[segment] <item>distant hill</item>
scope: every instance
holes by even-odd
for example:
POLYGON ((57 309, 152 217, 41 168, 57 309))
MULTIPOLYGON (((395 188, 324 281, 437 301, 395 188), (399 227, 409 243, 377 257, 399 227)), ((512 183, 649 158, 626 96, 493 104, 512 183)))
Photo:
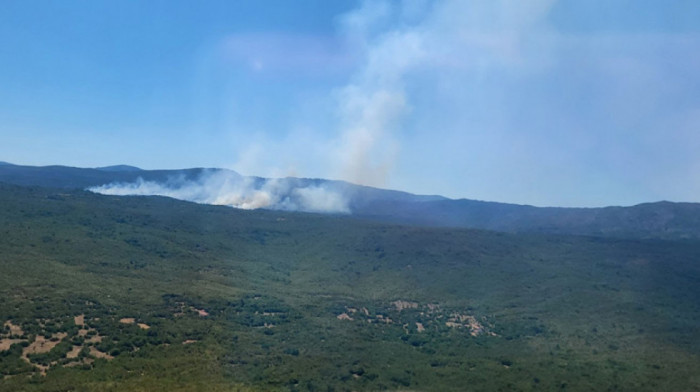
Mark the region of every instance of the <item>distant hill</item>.
POLYGON ((143 170, 137 167, 126 165, 112 165, 114 166, 109 166, 97 168, 98 170, 112 172, 122 172, 137 171, 141 171, 143 170))
POLYGON ((570 208, 538 207, 461 199, 462 200, 439 200, 423 202, 399 203, 374 200, 365 204, 358 210, 360 215, 391 222, 444 227, 467 227, 509 232, 528 232, 638 238, 700 238, 700 204, 663 202, 647 203, 629 207, 579 208, 570 208))
MULTIPOLYGON (((423 226, 475 228, 506 232, 524 232, 583 235, 628 238, 700 239, 700 204, 663 202, 647 203, 629 207, 572 208, 539 207, 463 199, 455 200, 433 195, 419 195, 352 184, 345 182, 320 179, 288 178, 271 180, 258 177, 244 177, 230 170, 197 168, 178 170, 142 170, 132 166, 123 165, 92 169, 57 166, 35 167, 6 164, 0 166, 0 182, 66 189, 82 189, 115 183, 128 184, 141 180, 168 185, 168 190, 176 189, 183 184, 196 184, 213 173, 225 173, 225 182, 241 182, 254 191, 263 190, 274 193, 278 204, 272 204, 267 208, 310 211, 299 199, 298 190, 322 188, 343 196, 348 212, 357 217, 385 222, 423 226)), ((191 201, 208 202, 204 190, 173 196, 191 201)))
POLYGON ((55 165, 41 167, 7 164, 0 166, 0 182, 28 186, 36 186, 67 189, 83 189, 115 182, 132 182, 140 178, 150 181, 159 181, 164 182, 175 176, 183 176, 187 179, 193 179, 200 175, 205 169, 201 168, 178 170, 143 170, 130 166, 123 165, 100 168, 79 168, 55 165))

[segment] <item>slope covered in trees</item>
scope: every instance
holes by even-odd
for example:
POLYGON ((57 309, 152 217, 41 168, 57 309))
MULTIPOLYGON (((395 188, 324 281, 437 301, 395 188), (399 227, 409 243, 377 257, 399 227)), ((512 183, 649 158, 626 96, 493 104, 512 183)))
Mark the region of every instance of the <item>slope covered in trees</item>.
POLYGON ((111 197, 80 191, 0 185, 0 296, 0 321, 6 326, 0 337, 8 347, 0 353, 1 390, 338 390, 463 390, 467 385, 474 390, 679 390, 700 388, 695 374, 699 364, 700 244, 694 241, 630 240, 538 234, 508 234, 474 230, 398 226, 340 216, 268 211, 248 211, 189 203, 161 197, 111 197))

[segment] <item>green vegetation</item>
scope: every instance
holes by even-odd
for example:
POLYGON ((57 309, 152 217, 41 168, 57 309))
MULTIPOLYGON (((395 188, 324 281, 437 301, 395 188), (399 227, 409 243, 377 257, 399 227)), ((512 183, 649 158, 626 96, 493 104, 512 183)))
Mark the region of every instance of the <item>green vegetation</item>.
POLYGON ((643 391, 700 389, 700 262, 699 241, 626 240, 589 237, 505 234, 481 231, 394 226, 342 217, 262 211, 246 211, 188 203, 160 197, 107 197, 84 192, 0 185, 0 312, 0 339, 17 341, 0 352, 0 391, 118 391, 221 391, 484 390, 580 390, 643 391), (51 342, 49 351, 30 352, 42 342, 51 342))

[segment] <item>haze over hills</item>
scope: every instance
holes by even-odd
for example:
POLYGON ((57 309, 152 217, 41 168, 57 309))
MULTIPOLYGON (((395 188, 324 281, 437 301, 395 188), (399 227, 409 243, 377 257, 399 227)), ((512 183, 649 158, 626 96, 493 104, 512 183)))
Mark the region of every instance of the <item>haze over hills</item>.
POLYGON ((118 195, 161 195, 205 204, 228 205, 246 209, 261 208, 281 210, 349 214, 358 217, 386 222, 426 226, 475 228, 509 232, 531 232, 639 238, 700 238, 700 203, 653 202, 629 207, 575 208, 540 207, 463 199, 455 200, 439 196, 428 196, 356 185, 341 181, 318 179, 292 178, 269 179, 257 177, 245 177, 231 170, 195 168, 178 170, 142 170, 133 166, 121 165, 93 169, 58 166, 35 167, 7 164, 0 166, 0 182, 68 189, 90 189, 99 193, 118 195))

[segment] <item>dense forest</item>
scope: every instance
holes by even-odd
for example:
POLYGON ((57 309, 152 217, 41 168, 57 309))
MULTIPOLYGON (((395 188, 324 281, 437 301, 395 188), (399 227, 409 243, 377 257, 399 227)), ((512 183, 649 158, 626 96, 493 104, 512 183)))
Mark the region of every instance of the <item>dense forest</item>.
POLYGON ((533 233, 512 234, 468 229, 403 226, 345 216, 258 210, 252 211, 190 203, 167 198, 103 196, 79 190, 30 187, 0 184, 0 369, 1 391, 178 391, 255 390, 304 391, 409 390, 424 391, 499 390, 576 390, 647 391, 700 389, 700 262, 700 242, 688 239, 629 239, 533 233))

